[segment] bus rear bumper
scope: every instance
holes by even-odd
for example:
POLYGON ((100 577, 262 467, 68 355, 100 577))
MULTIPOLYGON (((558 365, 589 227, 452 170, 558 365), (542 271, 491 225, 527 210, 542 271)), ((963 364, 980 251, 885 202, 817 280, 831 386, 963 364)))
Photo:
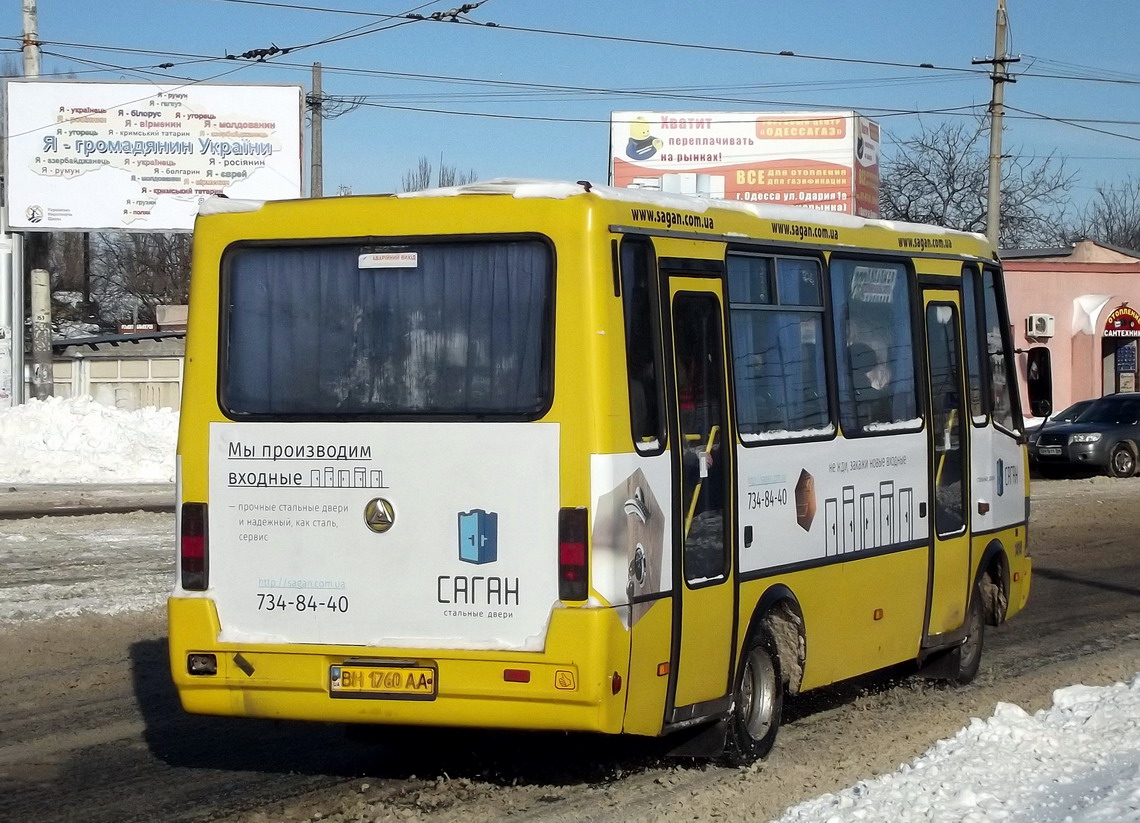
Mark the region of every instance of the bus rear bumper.
POLYGON ((210 599, 173 597, 168 600, 170 665, 183 708, 190 713, 308 721, 506 729, 586 731, 616 733, 622 729, 628 661, 628 638, 613 609, 558 609, 553 613, 545 651, 539 653, 361 648, 354 646, 272 645, 217 642, 220 627, 215 606, 210 599), (354 662, 408 661, 436 672, 436 693, 429 697, 334 697, 330 687, 332 668, 354 662), (190 674, 189 655, 215 655, 216 674, 190 674))

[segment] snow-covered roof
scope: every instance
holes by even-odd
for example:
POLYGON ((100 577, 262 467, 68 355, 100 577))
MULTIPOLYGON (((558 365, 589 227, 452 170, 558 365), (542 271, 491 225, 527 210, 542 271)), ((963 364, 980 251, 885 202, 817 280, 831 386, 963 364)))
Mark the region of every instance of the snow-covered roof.
POLYGON ((533 198, 561 199, 589 194, 610 200, 702 213, 710 209, 721 209, 740 212, 765 219, 788 221, 806 221, 825 226, 850 229, 874 226, 905 233, 965 235, 985 242, 984 235, 945 228, 939 226, 873 219, 804 207, 712 199, 643 189, 620 188, 593 184, 588 181, 570 182, 520 178, 497 178, 487 181, 399 194, 397 198, 448 197, 481 194, 500 194, 520 199, 533 198))
MULTIPOLYGON (((805 221, 827 227, 853 229, 874 226, 902 233, 967 236, 985 242, 984 235, 930 225, 866 218, 807 207, 711 199, 694 196, 641 189, 620 188, 583 181, 573 182, 523 178, 497 178, 456 186, 436 188, 390 195, 398 199, 441 198, 481 195, 499 195, 522 199, 563 199, 590 194, 607 200, 654 206, 658 208, 703 213, 713 208, 744 213, 758 218, 783 221, 805 221)), ((199 214, 204 215, 258 211, 267 201, 244 200, 210 197, 201 204, 199 214)))

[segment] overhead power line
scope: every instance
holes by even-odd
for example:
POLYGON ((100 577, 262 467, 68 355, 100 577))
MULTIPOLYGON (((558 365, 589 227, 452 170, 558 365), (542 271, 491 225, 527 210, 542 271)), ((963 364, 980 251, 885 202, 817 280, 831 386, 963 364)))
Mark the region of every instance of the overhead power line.
POLYGON ((1140 142, 1140 136, 1129 135, 1085 125, 1082 120, 1055 117, 1010 106, 1006 106, 1012 111, 1016 111, 1026 115, 1030 115, 1035 118, 1072 126, 1084 130, 1109 136, 1116 137, 1132 141, 1140 142))
MULTIPOLYGON (((681 99, 700 102, 792 106, 807 108, 854 109, 883 115, 896 116, 938 113, 954 116, 971 116, 982 104, 929 110, 913 109, 883 109, 878 107, 809 103, 781 100, 763 100, 752 98, 727 98, 722 96, 691 94, 686 86, 678 88, 620 89, 600 87, 571 86, 446 75, 431 75, 339 66, 323 66, 324 73, 351 76, 382 77, 415 81, 449 83, 519 89, 560 95, 574 93, 599 96, 659 99, 681 99)), ((184 62, 132 67, 105 64, 108 70, 146 72, 156 68, 224 61, 216 56, 86 44, 45 41, 45 45, 57 45, 99 51, 183 58, 184 62)), ((392 95, 351 95, 371 101, 369 106, 419 111, 444 115, 489 118, 499 117, 520 120, 530 119, 540 122, 608 122, 593 118, 566 118, 502 114, 408 106, 379 102, 393 99, 392 95)), ((1140 121, 1093 118, 1060 117, 1025 111, 1007 106, 1009 110, 1021 113, 1008 115, 1009 119, 1044 120, 1081 127, 1085 124, 1114 125, 1140 125, 1140 121)), ((274 59, 273 65, 278 68, 309 72, 311 65, 274 59)), ((821 80, 784 84, 788 88, 816 86, 821 80)), ((1137 138, 1105 130, 1091 129, 1107 135, 1132 140, 1137 138)), ((85 58, 51 52, 61 58, 85 62, 85 58)), ((762 84, 756 88, 771 89, 775 84, 762 84)), ((175 78, 189 82, 209 82, 187 78, 175 78)))
MULTIPOLYGON (((636 44, 762 56, 784 57, 809 60, 958 72, 971 75, 986 74, 985 71, 953 66, 940 66, 927 62, 905 62, 843 57, 831 55, 799 54, 788 50, 774 51, 650 39, 623 37, 518 26, 495 23, 488 26, 501 30, 557 36, 583 38, 629 44, 636 44)), ((1129 85, 1140 85, 1140 77, 1109 69, 1058 63, 1072 68, 1087 69, 1087 74, 1064 74, 1023 71, 1015 73, 1017 77, 1032 77, 1046 79, 1129 85)), ((299 3, 275 2, 268 0, 214 0, 216 2, 344 15, 368 16, 378 20, 393 20, 404 16, 299 3)), ((1025 55, 1039 62, 1053 62, 1043 58, 1025 55)))

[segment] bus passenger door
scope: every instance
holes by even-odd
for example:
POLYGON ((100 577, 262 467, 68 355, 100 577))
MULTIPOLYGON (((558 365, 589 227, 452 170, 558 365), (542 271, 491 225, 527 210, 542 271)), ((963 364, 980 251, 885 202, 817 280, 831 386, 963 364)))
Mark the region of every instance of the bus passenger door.
POLYGON ((667 351, 672 377, 669 417, 674 496, 673 533, 674 628, 666 722, 677 723, 727 710, 731 692, 735 604, 731 542, 734 495, 732 489, 734 451, 728 416, 721 280, 673 276, 668 281, 667 351))
POLYGON ((964 626, 970 589, 969 446, 968 440, 970 429, 963 371, 960 294, 954 289, 926 289, 923 293, 929 390, 930 425, 929 430, 930 477, 929 482, 933 527, 926 634, 927 643, 936 643, 936 637, 964 626))

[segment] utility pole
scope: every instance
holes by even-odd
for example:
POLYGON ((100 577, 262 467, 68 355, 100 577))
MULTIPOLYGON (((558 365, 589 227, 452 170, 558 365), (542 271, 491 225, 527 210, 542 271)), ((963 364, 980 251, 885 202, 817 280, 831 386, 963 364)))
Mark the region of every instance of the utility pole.
POLYGON ((310 169, 311 173, 310 190, 310 197, 323 197, 323 97, 321 81, 321 64, 317 62, 312 64, 312 89, 308 99, 311 119, 311 154, 310 169))
POLYGON ((32 389, 35 399, 44 400, 52 396, 53 390, 50 295, 50 271, 38 268, 31 270, 32 339, 32 389))
POLYGON ((37 0, 22 0, 23 24, 23 41, 22 45, 24 77, 38 77, 40 73, 40 44, 38 38, 37 7, 37 0))
MULTIPOLYGON (((50 235, 45 232, 34 232, 26 241, 25 258, 32 268, 30 275, 30 304, 32 319, 32 381, 33 393, 37 399, 45 399, 53 394, 51 335, 50 273, 47 269, 50 235)), ((24 30, 23 45, 24 77, 39 77, 41 70, 40 44, 38 39, 37 0, 22 0, 24 30)), ((23 374, 23 363, 20 367, 21 381, 23 374)), ((23 305, 19 308, 22 320, 23 305)), ((18 274, 22 280, 23 271, 18 274)), ((21 322, 21 342, 23 333, 21 322)))
POLYGON ((1008 63, 1019 62, 1020 58, 1008 58, 1006 50, 1008 20, 1005 0, 998 0, 995 27, 995 42, 994 57, 989 59, 973 60, 973 64, 992 64, 992 94, 989 108, 990 120, 989 164, 987 202, 987 238, 995 249, 999 247, 1002 171, 1002 123, 1004 111, 1004 83, 1016 82, 1016 78, 1009 76, 1006 69, 1008 63))

